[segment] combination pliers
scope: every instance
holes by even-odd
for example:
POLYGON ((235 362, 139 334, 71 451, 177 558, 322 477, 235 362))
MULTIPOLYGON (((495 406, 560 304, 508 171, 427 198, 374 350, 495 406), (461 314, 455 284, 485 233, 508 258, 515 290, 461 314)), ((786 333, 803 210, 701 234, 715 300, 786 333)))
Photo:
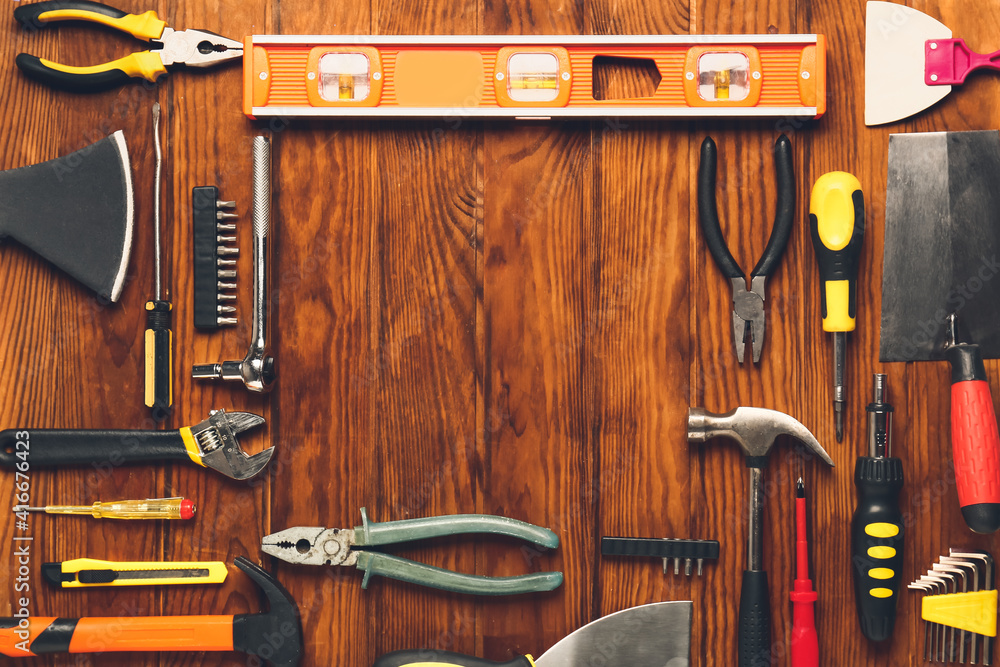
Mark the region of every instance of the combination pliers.
POLYGON ((418 540, 452 535, 484 533, 518 538, 547 549, 558 548, 559 537, 549 529, 505 517, 485 515, 454 515, 377 523, 369 521, 365 508, 361 508, 362 525, 351 529, 331 529, 319 527, 293 527, 265 536, 261 548, 263 552, 292 564, 342 566, 354 566, 365 572, 361 587, 366 589, 371 576, 381 576, 438 589, 461 593, 485 595, 503 595, 547 591, 557 588, 563 581, 562 572, 544 572, 508 577, 492 577, 463 574, 368 549, 418 540))
POLYGON ((796 198, 791 147, 789 140, 783 133, 774 144, 777 188, 776 214, 769 239, 763 254, 751 273, 749 291, 745 274, 731 253, 722 234, 717 208, 716 191, 717 147, 710 136, 702 142, 699 169, 697 199, 699 223, 713 259, 724 274, 731 280, 733 292, 733 306, 732 321, 735 349, 739 363, 743 363, 745 346, 748 337, 752 342, 753 363, 759 363, 765 335, 765 280, 774 271, 787 245, 792 229, 796 198))
POLYGON ((26 75, 52 87, 79 92, 90 92, 118 87, 132 78, 142 78, 155 82, 170 66, 207 67, 243 57, 243 43, 203 30, 173 30, 151 10, 141 14, 130 14, 97 2, 86 0, 51 0, 18 6, 14 11, 14 17, 26 29, 37 30, 57 21, 84 21, 106 25, 151 43, 150 50, 134 53, 108 63, 87 67, 67 66, 23 53, 17 56, 15 62, 26 75))

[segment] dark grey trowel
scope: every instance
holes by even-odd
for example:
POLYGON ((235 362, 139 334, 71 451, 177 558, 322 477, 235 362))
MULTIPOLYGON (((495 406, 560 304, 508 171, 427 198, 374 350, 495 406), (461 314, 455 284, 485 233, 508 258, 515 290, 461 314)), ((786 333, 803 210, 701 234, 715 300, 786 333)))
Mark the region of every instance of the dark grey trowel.
POLYGON ((134 204, 131 168, 123 133, 118 131, 102 140, 68 155, 42 163, 0 172, 0 238, 10 238, 27 247, 106 299, 116 302, 121 294, 132 245, 134 204))
POLYGON ((942 360, 946 332, 945 319, 950 312, 958 312, 971 340, 977 341, 985 358, 1000 358, 1000 131, 895 134, 890 136, 886 211, 880 356, 880 361, 942 360))

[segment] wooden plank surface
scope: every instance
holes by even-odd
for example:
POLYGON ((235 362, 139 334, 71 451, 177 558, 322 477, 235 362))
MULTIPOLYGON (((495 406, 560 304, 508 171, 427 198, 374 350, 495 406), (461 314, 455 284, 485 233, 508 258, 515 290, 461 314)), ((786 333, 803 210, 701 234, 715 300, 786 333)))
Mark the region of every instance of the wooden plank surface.
MULTIPOLYGON (((249 485, 183 464, 31 472, 32 504, 185 495, 198 501, 199 517, 191 523, 118 522, 66 517, 32 517, 31 614, 65 616, 248 613, 260 608, 254 585, 234 568, 225 586, 52 592, 40 582, 40 563, 86 556, 122 560, 232 560, 242 554, 276 574, 300 604, 306 642, 303 665, 367 665, 385 651, 403 648, 446 648, 500 660, 543 650, 591 619, 631 606, 659 600, 694 600, 692 665, 735 665, 738 592, 746 555, 747 472, 736 445, 717 440, 697 449, 686 442, 685 417, 691 405, 719 412, 747 404, 789 412, 812 430, 837 462, 833 470, 802 460, 781 440, 767 470, 764 558, 770 577, 775 664, 788 664, 794 479, 804 475, 808 488, 822 664, 898 667, 918 664, 923 638, 918 596, 903 593, 896 634, 882 646, 863 640, 855 617, 848 548, 855 457, 863 452, 871 373, 887 371, 896 412, 896 451, 905 463, 908 543, 904 579, 912 580, 950 547, 996 548, 996 538, 971 534, 960 519, 951 470, 947 366, 877 363, 888 134, 892 132, 995 128, 1000 83, 979 76, 924 115, 886 128, 863 127, 863 2, 679 0, 425 2, 274 0, 155 3, 122 0, 124 11, 155 9, 175 28, 203 28, 225 34, 611 34, 822 33, 828 36, 828 112, 820 121, 478 121, 451 116, 409 121, 251 121, 242 116, 240 67, 178 72, 157 84, 83 96, 49 91, 19 75, 12 58, 25 51, 76 64, 109 61, 137 45, 102 28, 74 24, 27 34, 9 20, 0 30, 0 170, 21 167, 71 152, 121 128, 128 139, 136 190, 136 241, 122 302, 106 305, 15 243, 0 246, 0 341, 0 427, 153 428, 141 399, 143 304, 152 292, 152 104, 164 105, 167 281, 175 306, 175 410, 166 428, 194 425, 219 407, 260 413, 268 424, 240 440, 250 452, 276 447, 272 469, 249 485), (493 577, 559 569, 566 580, 555 592, 506 598, 467 597, 376 578, 365 589, 354 568, 295 567, 260 554, 261 536, 295 525, 352 528, 363 506, 375 522, 468 512, 499 514, 550 527, 561 539, 557 550, 534 549, 506 539, 462 537, 405 546, 393 552, 442 567, 493 577), (861 267, 859 328, 849 339, 846 438, 836 444, 832 419, 829 335, 821 330, 815 262, 806 226, 809 189, 830 169, 856 173, 865 189, 869 225, 861 267), (725 235, 742 267, 751 268, 766 244, 776 202, 772 146, 782 132, 792 140, 798 200, 792 242, 767 287, 767 332, 761 364, 738 364, 732 350, 730 287, 707 253, 694 209, 699 148, 706 135, 719 144, 718 202, 725 235), (273 337, 279 380, 270 396, 252 396, 239 386, 190 380, 192 364, 241 357, 246 350, 251 302, 251 145, 258 133, 273 140, 273 337), (190 188, 211 183, 238 204, 240 326, 209 334, 192 329, 190 188), (661 574, 659 563, 600 557, 601 535, 719 538, 723 554, 700 578, 661 574)), ((994 47, 999 19, 960 0, 913 0, 907 4, 937 17, 981 52, 994 47)), ((176 652, 37 659, 23 665, 240 665, 247 656, 176 652)), ((0 547, 0 617, 16 611, 14 547, 0 547)), ((0 512, 0 544, 26 532, 0 512)), ((14 497, 13 477, 0 475, 0 500, 14 497)), ((1000 364, 987 362, 996 390, 1000 364)))

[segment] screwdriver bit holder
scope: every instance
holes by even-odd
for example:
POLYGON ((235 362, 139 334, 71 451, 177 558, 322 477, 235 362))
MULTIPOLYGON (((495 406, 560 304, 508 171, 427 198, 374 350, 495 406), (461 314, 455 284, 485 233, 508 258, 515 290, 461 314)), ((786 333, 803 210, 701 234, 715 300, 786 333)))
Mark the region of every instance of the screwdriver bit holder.
POLYGON ((194 326, 199 329, 208 330, 237 324, 235 301, 236 277, 235 258, 239 252, 236 244, 236 225, 232 222, 238 216, 230 211, 235 207, 235 202, 220 200, 218 188, 214 186, 199 186, 192 189, 192 199, 194 251, 193 261, 194 293, 194 326))
POLYGON ((697 562, 697 575, 702 576, 704 560, 718 560, 720 546, 717 540, 661 538, 603 537, 601 541, 601 553, 605 556, 636 556, 661 558, 663 562, 663 573, 667 574, 669 561, 674 560, 674 574, 679 574, 681 560, 685 564, 684 569, 685 575, 690 576, 692 572, 692 563, 697 562))

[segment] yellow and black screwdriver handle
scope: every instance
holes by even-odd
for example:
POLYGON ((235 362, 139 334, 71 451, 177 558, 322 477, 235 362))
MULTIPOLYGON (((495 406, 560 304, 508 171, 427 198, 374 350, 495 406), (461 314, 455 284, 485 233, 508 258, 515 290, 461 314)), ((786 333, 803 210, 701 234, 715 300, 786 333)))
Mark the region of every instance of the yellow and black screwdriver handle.
POLYGON ((398 651, 380 656, 372 667, 535 667, 535 662, 530 655, 522 656, 507 662, 496 662, 452 652, 424 649, 398 651))
POLYGON ((169 301, 153 299, 145 303, 146 315, 146 328, 144 334, 144 404, 153 409, 158 422, 171 412, 173 395, 172 374, 172 305, 169 301))
MULTIPOLYGON (((147 49, 104 64, 84 67, 67 66, 23 53, 16 57, 16 65, 29 76, 53 87, 74 91, 93 91, 114 88, 126 83, 130 78, 143 78, 153 82, 167 71, 160 55, 147 49)), ((105 25, 146 41, 160 39, 167 24, 153 10, 140 14, 130 14, 100 3, 83 0, 53 0, 18 6, 14 11, 14 18, 26 29, 38 30, 53 22, 66 21, 86 21, 105 25)))
POLYGON ((860 183, 856 177, 848 173, 836 171, 824 174, 814 184, 810 201, 810 231, 821 276, 821 302, 824 332, 848 332, 855 330, 857 305, 856 284, 861 246, 865 229, 864 199, 860 183))

